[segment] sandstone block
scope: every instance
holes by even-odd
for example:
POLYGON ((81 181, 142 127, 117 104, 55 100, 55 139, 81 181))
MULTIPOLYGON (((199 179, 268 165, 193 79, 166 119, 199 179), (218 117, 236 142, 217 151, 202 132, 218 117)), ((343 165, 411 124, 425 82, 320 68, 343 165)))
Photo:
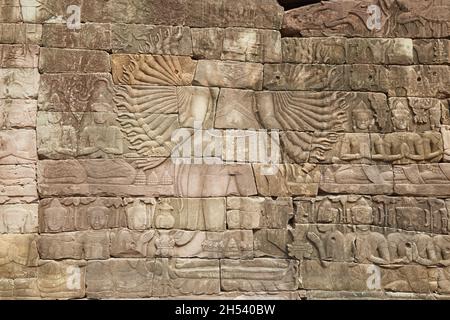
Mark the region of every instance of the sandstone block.
POLYGON ((40 44, 42 35, 42 25, 36 24, 22 24, 6 23, 2 23, 0 26, 0 43, 7 44, 40 44))
MULTIPOLYGON (((39 91, 38 107, 40 111, 74 112, 74 116, 80 116, 84 112, 94 111, 96 109, 93 106, 100 104, 103 106, 109 105, 111 113, 114 109, 112 79, 110 74, 104 73, 72 73, 68 74, 46 74, 42 75, 39 91)), ((82 118, 76 118, 79 122, 82 118)))
POLYGON ((0 66, 3 68, 38 68, 39 50, 39 46, 35 45, 0 45, 0 66))
POLYGON ((0 69, 0 98, 13 99, 24 99, 37 98, 38 91, 39 87, 39 82, 40 76, 37 69, 19 69, 12 68, 8 69, 0 69))
POLYGON ((418 39, 414 41, 414 53, 415 63, 424 64, 450 64, 450 40, 440 39, 435 40, 433 39, 418 39))
POLYGON ((278 197, 285 197, 299 195, 316 195, 318 191, 320 176, 320 171, 318 166, 313 164, 308 164, 300 165, 294 164, 266 165, 254 164, 255 176, 258 189, 258 194, 269 197, 277 196, 278 197))
POLYGON ((12 99, 0 99, 0 129, 5 130, 5 129, 20 128, 35 128, 36 124, 37 102, 34 100, 12 99))
POLYGON ((4 165, 0 166, 0 188, 0 198, 7 198, 24 197, 35 198, 37 197, 36 178, 36 168, 34 164, 25 164, 21 165, 4 165))
POLYGON ((184 55, 188 56, 192 55, 192 43, 191 34, 189 28, 180 26, 159 26, 137 25, 114 24, 112 27, 112 48, 114 53, 142 53, 166 55, 184 55))
POLYGON ((102 50, 111 50, 112 46, 111 37, 111 24, 82 24, 81 29, 76 32, 67 28, 67 24, 56 24, 50 23, 43 25, 43 32, 42 43, 44 47, 62 48, 102 50))
POLYGON ((44 73, 63 73, 78 72, 82 73, 91 72, 110 72, 111 68, 108 53, 101 51, 80 50, 76 49, 72 50, 51 48, 42 48, 41 53, 39 70, 44 73))
POLYGON ((224 291, 271 291, 294 290, 298 288, 297 278, 298 276, 298 262, 293 260, 259 258, 251 260, 221 260, 221 286, 224 291))
POLYGON ((246 89, 261 90, 262 86, 263 68, 262 64, 238 62, 218 61, 199 60, 193 84, 204 86, 213 86, 229 88, 239 88, 246 89))
POLYGON ((113 79, 115 84, 136 85, 173 85, 178 86, 191 85, 194 77, 195 71, 197 66, 197 62, 188 57, 147 55, 113 55, 112 59, 113 79))
POLYGON ((7 165, 20 164, 33 163, 37 160, 36 149, 36 136, 35 131, 31 130, 17 129, 12 130, 6 130, 0 131, 0 141, 2 147, 0 151, 0 165, 7 165))
POLYGON ((282 38, 282 52, 283 62, 288 63, 320 64, 344 64, 346 61, 346 42, 345 38, 333 37, 328 38, 282 38))
POLYGON ((93 298, 121 297, 126 298, 161 297, 187 295, 204 295, 217 294, 220 290, 219 260, 195 259, 114 259, 106 261, 92 261, 88 262, 86 279, 87 287, 87 296, 93 298), (161 270, 168 270, 170 273, 162 273, 161 270), (121 283, 127 283, 127 286, 117 285, 121 283))
POLYGON ((10 234, 15 233, 36 233, 38 230, 38 204, 0 204, 0 219, 3 223, 0 226, 0 233, 6 233, 10 234))

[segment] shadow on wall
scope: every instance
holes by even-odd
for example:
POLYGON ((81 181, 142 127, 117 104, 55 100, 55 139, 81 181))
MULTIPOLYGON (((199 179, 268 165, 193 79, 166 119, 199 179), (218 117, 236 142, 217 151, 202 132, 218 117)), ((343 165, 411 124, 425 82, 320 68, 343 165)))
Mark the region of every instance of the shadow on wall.
POLYGON ((295 9, 296 8, 312 4, 321 2, 321 0, 278 0, 279 4, 284 7, 285 10, 295 9))

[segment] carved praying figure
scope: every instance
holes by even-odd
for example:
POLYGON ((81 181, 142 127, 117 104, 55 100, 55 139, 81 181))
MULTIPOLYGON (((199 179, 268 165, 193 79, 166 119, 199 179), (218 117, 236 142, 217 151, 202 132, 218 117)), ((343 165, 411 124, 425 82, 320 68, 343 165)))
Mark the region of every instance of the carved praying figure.
POLYGON ((353 130, 356 132, 365 132, 360 134, 345 134, 342 143, 339 158, 341 160, 361 163, 365 163, 371 160, 369 138, 368 134, 375 122, 372 110, 362 101, 358 106, 352 110, 353 130))
POLYGON ((119 155, 123 153, 123 149, 122 134, 119 127, 108 123, 109 112, 110 106, 106 103, 94 103, 91 107, 94 124, 89 125, 82 131, 80 139, 80 146, 79 155, 88 155, 97 158, 109 157, 111 155, 119 155))
POLYGON ((438 158, 442 155, 442 144, 440 141, 440 137, 432 132, 426 132, 421 135, 411 131, 412 123, 413 119, 408 108, 403 101, 398 101, 394 106, 391 112, 392 116, 392 121, 395 132, 386 134, 383 140, 380 136, 374 136, 374 150, 373 159, 387 161, 396 164, 404 164, 413 163, 419 161, 429 161, 438 158))
POLYGON ((372 263, 381 265, 388 264, 390 260, 390 256, 388 247, 388 243, 384 235, 370 230, 370 226, 373 222, 372 208, 364 198, 360 198, 356 204, 350 209, 352 221, 355 225, 355 231, 346 235, 347 248, 349 249, 349 253, 356 263, 372 263))
POLYGON ((47 112, 47 118, 48 124, 42 126, 38 126, 37 132, 38 136, 39 154, 49 156, 59 154, 69 156, 75 156, 76 154, 77 139, 75 130, 73 126, 68 124, 63 124, 62 114, 58 112, 47 112))

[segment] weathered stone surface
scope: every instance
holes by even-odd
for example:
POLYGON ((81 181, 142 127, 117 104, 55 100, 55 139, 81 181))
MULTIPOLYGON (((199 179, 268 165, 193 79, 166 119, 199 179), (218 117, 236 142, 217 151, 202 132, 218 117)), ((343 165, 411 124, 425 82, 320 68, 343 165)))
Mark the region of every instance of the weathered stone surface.
POLYGON ((284 63, 286 64, 264 64, 264 89, 273 90, 348 90, 348 81, 347 68, 343 66, 321 65, 312 65, 290 64, 284 63))
POLYGON ((318 191, 320 176, 320 169, 314 164, 308 164, 300 165, 294 164, 272 165, 274 166, 254 164, 253 166, 255 173, 256 182, 258 189, 258 194, 265 196, 272 197, 274 196, 283 197, 299 195, 316 195, 318 191))
POLYGON ((7 69, 0 69, 0 98, 13 99, 23 99, 36 98, 38 93, 40 76, 37 69, 22 69, 11 68, 7 69))
POLYGON ((5 68, 35 68, 38 66, 39 52, 39 46, 35 45, 0 45, 0 67, 5 68))
MULTIPOLYGON (((387 100, 385 94, 356 92, 327 92, 275 91, 256 92, 256 102, 258 114, 264 128, 271 129, 290 130, 308 132, 318 132, 322 131, 330 133, 335 132, 391 132, 391 124, 387 100)), ((314 143, 324 144, 316 139, 314 143)), ((298 148, 298 143, 291 141, 294 145, 298 148)), ((308 136, 307 141, 315 138, 308 136)))
MULTIPOLYGON (((448 222, 448 214, 447 203, 442 199, 438 199, 403 197, 377 196, 372 197, 356 195, 339 195, 337 196, 324 196, 312 198, 298 198, 294 200, 296 208, 295 222, 299 224, 323 224, 318 230, 322 233, 326 234, 328 229, 331 230, 331 224, 338 225, 351 223, 355 224, 359 221, 358 216, 364 211, 368 216, 364 224, 381 227, 391 231, 413 231, 437 234, 447 234, 449 229, 448 222), (329 229, 324 225, 330 223, 329 229)), ((302 234, 301 227, 299 233, 302 234)))
POLYGON ((195 71, 197 66, 197 62, 188 57, 169 56, 137 55, 113 55, 112 59, 113 79, 115 84, 136 85, 177 85, 175 86, 191 85, 194 77, 195 71))
POLYGON ((352 90, 373 91, 385 92, 391 96, 431 97, 446 97, 448 94, 448 83, 449 66, 419 65, 421 66, 391 66, 387 67, 371 65, 353 65, 350 70, 350 86, 352 90))
POLYGON ((37 103, 35 100, 9 99, 0 99, 0 130, 10 129, 15 128, 36 128, 36 119, 37 103))
POLYGON ((87 296, 91 298, 124 297, 124 298, 155 297, 161 297, 187 295, 217 294, 220 290, 219 260, 195 259, 171 259, 163 258, 161 259, 114 259, 106 261, 92 261, 88 262, 86 279, 87 289, 87 296), (166 269, 169 272, 161 272, 166 269))
POLYGON ((41 258, 49 260, 72 259, 83 259, 87 260, 106 259, 110 257, 110 252, 109 248, 110 242, 110 235, 108 231, 100 230, 91 231, 70 233, 61 233, 49 235, 41 235, 38 240, 38 247, 41 258))
POLYGON ((413 64, 413 43, 411 39, 400 38, 390 39, 383 39, 371 38, 367 39, 359 38, 353 38, 347 39, 339 37, 329 37, 325 38, 282 38, 283 62, 311 64, 317 63, 322 64, 363 64, 367 63, 380 64, 413 64))
POLYGON ((261 229, 254 232, 254 253, 255 257, 285 258, 289 257, 288 256, 288 244, 292 241, 292 237, 288 229, 261 229))
POLYGON ((298 289, 298 261, 281 259, 275 259, 260 258, 251 260, 221 260, 221 288, 225 291, 271 291, 294 290, 298 289))
POLYGON ((127 227, 127 221, 125 215, 123 202, 121 198, 104 198, 87 197, 81 198, 42 199, 39 203, 39 230, 43 233, 53 233, 92 230, 98 230, 122 227, 127 227))
POLYGON ((437 164, 414 164, 406 166, 394 166, 394 190, 397 194, 406 195, 429 196, 448 196, 450 193, 450 189, 448 185, 449 178, 448 171, 450 167, 448 163, 441 163, 437 164))
POLYGON ((241 129, 260 129, 261 127, 254 111, 256 107, 256 101, 254 92, 250 90, 228 89, 221 89, 218 101, 217 110, 215 121, 215 128, 232 129, 236 128, 241 129))
POLYGON ((82 73, 89 72, 110 72, 111 69, 109 57, 108 53, 102 51, 82 50, 75 49, 73 50, 49 48, 42 48, 41 50, 40 63, 39 68, 42 73, 65 73, 78 72, 82 73))
POLYGON ((261 90, 263 77, 263 66, 260 64, 239 62, 217 61, 199 60, 194 79, 194 84, 204 86, 232 88, 237 88, 261 90))
POLYGON ((424 39, 415 39, 414 42, 414 53, 415 63, 426 64, 450 64, 450 41, 443 39, 432 40, 424 39))
POLYGON ((40 44, 42 35, 42 25, 36 24, 22 24, 4 23, 0 23, 0 43, 7 44, 40 44))
POLYGON ((38 231, 38 204, 0 204, 0 220, 3 223, 0 223, 0 233, 6 233, 10 234, 15 233, 34 233, 38 231))
POLYGON ((82 24, 80 30, 75 31, 68 29, 66 24, 58 24, 50 23, 43 25, 42 45, 46 47, 61 48, 104 50, 111 50, 112 46, 111 37, 111 24, 82 24))
POLYGON ((172 27, 168 26, 127 25, 121 24, 114 24, 112 27, 112 48, 114 53, 142 53, 168 55, 192 55, 192 42, 190 29, 186 27, 176 26, 172 27))
POLYGON ((422 266, 405 266, 393 268, 385 267, 387 268, 379 267, 369 264, 332 263, 326 267, 321 266, 318 262, 312 261, 307 261, 301 266, 300 275, 301 281, 300 288, 305 289, 318 288, 322 290, 339 291, 348 291, 365 292, 374 290, 379 291, 383 290, 387 291, 406 292, 430 293, 436 290, 436 275, 433 274, 433 270, 422 266), (379 278, 375 275, 380 274, 379 278))
POLYGON ((36 182, 36 168, 34 164, 25 164, 21 165, 0 165, 0 198, 28 197, 35 198, 37 197, 36 182))
POLYGON ((354 193, 367 194, 389 194, 394 191, 393 178, 393 171, 391 166, 387 165, 382 165, 349 164, 345 165, 325 165, 321 168, 322 176, 321 174, 320 190, 330 193, 339 193, 350 194, 354 193))
POLYGON ((110 74, 102 73, 73 73, 69 74, 45 74, 41 76, 41 82, 39 88, 39 92, 38 107, 40 111, 79 112, 87 112, 96 110, 92 107, 99 104, 103 106, 108 105, 112 112, 114 109, 112 79, 110 74))
POLYGON ((223 50, 223 43, 225 35, 225 29, 219 28, 192 28, 191 31, 192 36, 192 40, 193 56, 198 59, 206 59, 217 60, 221 59, 221 57, 223 50))
POLYGON ((228 197, 227 200, 227 225, 228 229, 259 229, 263 228, 282 229, 287 228, 289 221, 293 215, 293 208, 291 198, 278 198, 274 200, 270 198, 250 198, 228 197))
POLYGON ((233 28, 226 28, 223 43, 223 50, 221 56, 221 60, 234 60, 252 62, 281 62, 281 37, 279 31, 259 30, 255 29, 233 28))
POLYGON ((411 39, 399 38, 392 39, 348 39, 347 44, 346 61, 350 64, 363 64, 367 63, 376 64, 382 64, 407 65, 413 63, 413 43, 411 39))
POLYGON ((331 38, 282 38, 282 61, 288 63, 300 63, 311 64, 315 63, 326 64, 342 64, 346 62, 346 41, 344 38, 335 37, 331 38))
POLYGON ((14 129, 16 130, 4 130, 0 131, 0 165, 4 165, 33 163, 37 160, 36 149, 36 136, 34 131, 32 130, 14 129))
POLYGON ((157 196, 204 197, 243 196, 257 195, 252 169, 250 165, 203 165, 187 164, 175 165, 169 160, 158 158, 149 158, 135 160, 111 159, 69 160, 62 161, 46 160, 39 162, 38 173, 39 188, 42 195, 49 196, 75 196, 89 193, 93 195, 124 196, 157 196))
POLYGON ((444 38, 450 34, 449 24, 450 20, 448 13, 449 7, 448 3, 439 2, 429 6, 423 3, 398 1, 392 2, 362 0, 354 1, 347 0, 343 1, 331 0, 291 10, 285 14, 283 23, 282 32, 285 36, 302 36, 307 37, 316 36, 381 37, 444 38))

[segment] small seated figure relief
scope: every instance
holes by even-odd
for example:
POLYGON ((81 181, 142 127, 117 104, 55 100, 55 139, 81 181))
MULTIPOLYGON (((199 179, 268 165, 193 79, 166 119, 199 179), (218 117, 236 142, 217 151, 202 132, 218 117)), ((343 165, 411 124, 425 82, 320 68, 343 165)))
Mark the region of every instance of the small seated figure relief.
POLYGON ((64 228, 66 224, 66 220, 68 213, 68 209, 62 206, 58 199, 54 198, 50 204, 50 206, 44 210, 43 217, 44 215, 45 228, 46 232, 50 232, 55 233, 64 231, 64 228))
POLYGON ((307 239, 316 247, 321 264, 325 267, 328 267, 327 262, 338 261, 344 261, 345 255, 345 238, 341 231, 335 230, 335 225, 328 225, 337 220, 340 213, 338 209, 332 207, 332 203, 329 199, 325 199, 319 206, 317 216, 317 223, 320 223, 316 226, 317 232, 308 232, 306 235, 307 239))
POLYGON ((111 115, 110 106, 105 103, 95 103, 91 106, 93 121, 94 122, 83 129, 80 138, 79 154, 86 156, 88 155, 93 158, 99 158, 110 157, 116 155, 121 155, 123 152, 123 145, 122 134, 120 128, 109 123, 108 119, 111 115))
POLYGON ((378 136, 374 136, 374 150, 373 159, 391 162, 395 164, 404 164, 413 163, 421 161, 431 161, 440 158, 443 152, 440 137, 433 132, 426 132, 421 135, 411 131, 413 119, 409 109, 403 101, 398 101, 394 106, 391 112, 392 116, 392 121, 395 132, 386 134, 383 139, 378 136))
POLYGON ((64 124, 63 118, 63 114, 58 112, 48 112, 46 115, 48 124, 42 126, 38 126, 37 132, 38 138, 39 154, 49 157, 56 154, 72 157, 76 156, 77 150, 77 141, 76 132, 73 126, 68 124, 64 124))
POLYGON ((369 136, 368 134, 375 122, 372 111, 365 103, 361 102, 357 107, 352 110, 352 116, 353 130, 356 132, 361 132, 361 134, 344 134, 341 145, 339 155, 339 159, 334 159, 334 163, 337 160, 341 160, 349 162, 360 163, 369 163, 371 159, 369 136))
POLYGON ((355 263, 371 263, 381 265, 388 264, 390 259, 388 243, 384 235, 370 230, 370 226, 373 222, 373 212, 372 208, 364 198, 360 198, 357 202, 351 209, 351 216, 353 224, 355 224, 354 231, 346 235, 346 250, 355 263))

